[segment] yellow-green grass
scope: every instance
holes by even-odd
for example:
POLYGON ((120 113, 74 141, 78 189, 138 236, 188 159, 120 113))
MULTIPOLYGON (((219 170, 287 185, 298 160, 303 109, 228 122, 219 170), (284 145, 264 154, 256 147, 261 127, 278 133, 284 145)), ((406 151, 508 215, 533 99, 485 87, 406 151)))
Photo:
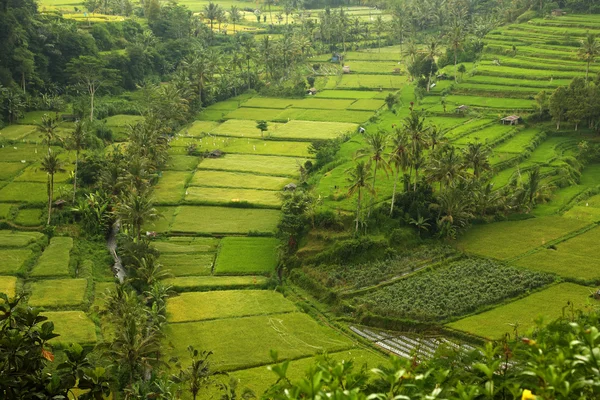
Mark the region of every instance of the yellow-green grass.
MULTIPOLYGON (((235 378, 240 380, 238 387, 244 388, 248 388, 258 395, 264 393, 269 387, 277 382, 278 376, 271 371, 265 366, 236 371, 230 374, 235 378)), ((372 350, 358 349, 347 350, 328 354, 332 359, 339 361, 353 362, 356 370, 360 369, 365 363, 369 370, 376 367, 389 364, 389 359, 383 355, 372 350)), ((287 372, 287 377, 294 382, 304 378, 307 370, 315 364, 315 358, 308 357, 290 362, 287 372)))
POLYGON ((31 283, 29 287, 31 295, 28 301, 28 306, 53 308, 58 307, 75 307, 80 306, 84 303, 84 298, 87 286, 87 279, 47 279, 31 283))
POLYGON ((191 172, 175 171, 164 171, 155 187, 154 196, 155 201, 157 204, 166 203, 177 203, 183 199, 185 194, 185 186, 187 181, 191 178, 191 172))
POLYGON ((507 162, 507 161, 514 160, 518 158, 518 154, 516 153, 507 153, 494 151, 493 153, 488 159, 493 168, 494 167, 495 167, 499 164, 507 162))
POLYGON ((318 92, 315 96, 318 98, 324 98, 339 99, 337 98, 346 99, 372 99, 380 92, 376 91, 368 91, 362 90, 358 91, 348 90, 324 90, 318 92))
MULTIPOLYGON (((35 182, 46 183, 48 179, 48 174, 42 170, 42 166, 41 163, 36 163, 30 166, 29 166, 19 175, 13 180, 16 182, 35 182)), ((63 172, 57 172, 54 176, 54 183, 64 183, 70 179, 71 172, 74 167, 65 161, 64 157, 59 157, 62 164, 63 172)))
MULTIPOLYGON (((345 63, 349 67, 352 73, 367 74, 392 74, 397 68, 404 69, 404 66, 397 62, 391 61, 361 61, 351 60, 345 63)), ((400 53, 400 49, 395 57, 399 60, 401 58, 400 53)))
POLYGON ((507 221, 473 226, 457 243, 458 248, 466 252, 501 259, 509 259, 541 246, 586 226, 587 222, 578 221, 573 219, 556 216, 549 216, 545 217, 534 218, 518 221, 507 221))
POLYGON ((313 97, 309 97, 296 102, 293 106, 294 108, 315 109, 342 110, 344 110, 351 106, 354 100, 348 99, 324 99, 313 97))
POLYGON ((304 165, 305 159, 289 157, 267 156, 250 155, 228 154, 223 157, 215 159, 204 159, 198 166, 198 170, 216 170, 238 172, 248 172, 260 174, 287 177, 295 177, 299 175, 298 165, 304 165))
POLYGON ((576 206, 571 207, 568 211, 563 214, 564 217, 591 222, 600 222, 600 208, 596 207, 589 207, 578 205, 574 205, 576 206))
POLYGON ((521 153, 531 148, 533 140, 541 133, 538 129, 526 129, 521 131, 520 131, 513 137, 494 148, 494 152, 509 153, 521 153))
POLYGON ((310 109, 306 109, 302 113, 291 119, 295 119, 307 121, 316 121, 325 122, 336 121, 342 123, 357 123, 357 124, 366 122, 374 114, 370 111, 339 110, 310 109))
MULTIPOLYGON (((256 127, 257 123, 257 120, 265 120, 269 118, 258 116, 256 120, 242 119, 228 120, 214 128, 210 133, 217 135, 250 138, 261 138, 261 131, 256 127)), ((263 136, 267 137, 273 134, 281 124, 269 122, 268 125, 268 130, 263 136)), ((263 110, 257 109, 255 110, 259 112, 263 110)), ((206 140, 210 142, 210 138, 206 140)))
POLYGON ((182 292, 191 291, 198 291, 224 289, 234 289, 251 288, 258 289, 267 285, 269 278, 262 276, 184 276, 180 277, 169 278, 164 280, 165 285, 172 286, 174 290, 182 292))
MULTIPOLYGON (((8 219, 11 217, 14 204, 6 203, 0 203, 0 219, 8 219)), ((1 242, 0 246, 2 246, 1 242)))
POLYGON ((576 310, 583 310, 591 303, 597 303, 590 298, 590 288, 572 283, 562 283, 532 294, 526 297, 479 314, 471 316, 449 324, 449 327, 460 330, 489 339, 499 339, 506 333, 514 334, 513 324, 518 323, 518 331, 522 336, 535 327, 535 320, 540 317, 544 318, 545 322, 549 322, 563 316, 563 312, 569 313, 568 301, 572 302, 576 310))
POLYGON ((384 106, 385 102, 383 100, 371 99, 359 99, 350 105, 347 109, 350 110, 354 110, 373 111, 377 110, 384 106))
POLYGON ((206 109, 211 110, 233 110, 239 107, 240 105, 240 101, 238 100, 232 100, 234 99, 226 101, 221 101, 206 107, 206 109))
POLYGON ((517 264, 532 269, 555 273, 564 277, 586 280, 592 280, 600 278, 600 270, 598 270, 598 259, 596 246, 600 237, 600 227, 597 227, 567 240, 556 245, 554 249, 544 249, 532 254, 518 260, 517 264))
POLYGON ((457 95, 451 95, 447 97, 446 101, 451 104, 462 105, 462 104, 476 107, 493 108, 512 110, 517 109, 524 109, 528 110, 532 108, 534 104, 533 100, 508 98, 490 97, 477 96, 457 95))
POLYGON ((0 140, 4 139, 7 140, 19 140, 30 134, 35 131, 36 131, 37 127, 33 125, 11 125, 0 130, 0 140))
POLYGON ((31 243, 40 239, 44 236, 42 233, 36 232, 24 232, 4 230, 0 230, 0 247, 22 247, 26 246, 31 243))
POLYGON ((283 187, 294 180, 290 178, 268 176, 245 173, 218 171, 203 170, 196 172, 190 182, 190 186, 211 187, 227 187, 251 189, 276 190, 281 190, 283 187))
POLYGON ((56 276, 65 276, 69 275, 70 271, 69 265, 70 261, 70 252, 73 246, 73 239, 69 237, 53 237, 41 256, 30 275, 35 277, 56 276))
POLYGON ((211 151, 217 149, 221 150, 227 153, 240 154, 273 155, 277 155, 301 157, 312 157, 308 151, 310 143, 304 142, 280 141, 272 140, 282 138, 277 130, 268 140, 259 139, 241 138, 230 137, 224 138, 217 138, 213 140, 207 139, 203 140, 204 146, 202 149, 211 151))
POLYGON ((248 274, 259 274, 270 273, 274 271, 278 262, 278 249, 279 241, 274 238, 232 237, 227 237, 221 240, 217 257, 215 264, 215 274, 225 274, 229 275, 248 274))
POLYGON ((159 262, 174 276, 211 275, 212 267, 214 260, 214 253, 167 253, 161 255, 159 258, 159 262))
POLYGON ((186 348, 191 345, 197 348, 209 348, 214 352, 211 361, 215 369, 227 371, 264 365, 271 363, 270 350, 276 350, 281 360, 310 356, 322 351, 337 351, 352 348, 352 342, 332 329, 320 325, 307 315, 298 312, 264 316, 256 316, 187 323, 171 324, 168 328, 168 340, 175 346, 175 355, 184 360, 190 359, 186 348))
POLYGON ((41 224, 42 210, 40 209, 20 209, 14 221, 17 225, 26 226, 37 226, 41 224))
POLYGON ((171 227, 172 231, 188 233, 202 233, 211 234, 215 233, 232 234, 246 234, 250 232, 267 233, 273 233, 275 230, 280 218, 280 212, 276 210, 223 207, 191 206, 181 206, 171 227))
POLYGON ((166 166, 166 170, 179 171, 190 171, 194 170, 198 163, 198 157, 193 156, 181 155, 171 155, 168 161, 166 166))
POLYGON ((297 311, 296 306, 281 294, 273 291, 257 290, 228 290, 226 291, 218 291, 191 293, 185 293, 170 299, 167 305, 167 314, 169 322, 186 322, 249 316, 258 315, 265 315, 297 311))
POLYGON ((380 89, 378 88, 387 89, 399 89, 407 82, 407 78, 405 76, 393 75, 369 75, 363 74, 359 75, 353 74, 348 74, 343 76, 337 87, 340 88, 361 88, 380 89))
POLYGON ((45 312, 41 314, 47 317, 49 321, 54 322, 54 333, 61 335, 51 340, 51 343, 61 345, 67 345, 71 343, 88 344, 93 344, 97 341, 96 334, 96 328, 93 322, 88 318, 84 312, 80 311, 57 311, 53 312, 45 312))
POLYGON ((241 107, 226 114, 225 119, 246 120, 265 120, 270 121, 275 120, 279 120, 278 116, 280 115, 282 111, 281 109, 260 108, 241 107))
POLYGON ((290 140, 292 139, 305 140, 325 140, 335 138, 343 134, 352 132, 357 129, 357 125, 353 123, 321 122, 293 120, 278 128, 275 135, 278 138, 290 140))
POLYGON ((0 264, 0 274, 14 274, 20 271, 25 263, 32 255, 32 251, 29 249, 0 249, 0 260, 3 260, 0 264))
POLYGON ((151 244, 161 253, 186 253, 211 252, 216 252, 219 241, 218 239, 206 237, 172 237, 165 241, 156 241, 151 244))
POLYGON ((159 206, 155 207, 159 214, 159 217, 155 220, 147 223, 143 225, 143 230, 147 231, 164 232, 168 231, 173 220, 177 207, 163 207, 159 206))
POLYGON ((28 165, 26 163, 16 162, 0 162, 0 180, 9 180, 18 174, 22 170, 28 165))
POLYGON ((248 100, 241 105, 244 107, 261 108, 280 109, 284 109, 296 104, 300 103, 304 100, 298 99, 275 98, 263 97, 255 97, 248 100))
POLYGON ((94 297, 93 302, 91 306, 91 310, 101 310, 106 308, 107 295, 114 292, 116 286, 114 282, 94 282, 94 297))
POLYGON ((485 127, 482 129, 462 137, 452 142, 458 145, 464 145, 469 143, 478 142, 488 142, 488 143, 497 141, 506 136, 512 133, 514 127, 508 126, 504 126, 499 124, 485 127))
POLYGON ((186 191, 185 199, 186 203, 195 204, 203 204, 208 205, 213 204, 217 205, 221 204, 242 203, 246 203, 257 206, 272 208, 279 208, 282 202, 278 191, 263 190, 257 189, 219 188, 211 187, 189 187, 186 191))
POLYGON ((60 113, 49 111, 30 111, 24 113, 23 118, 19 119, 18 122, 19 124, 36 125, 40 123, 44 115, 48 115, 53 117, 62 115, 60 113))
POLYGON ((210 121, 194 121, 191 126, 183 129, 178 133, 184 136, 201 137, 210 132, 214 130, 219 124, 218 122, 210 121))
MULTIPOLYGON (((46 146, 39 146, 31 144, 24 144, 21 143, 10 146, 0 147, 0 159, 3 162, 24 162, 30 163, 42 159, 46 150, 46 146)), ((59 151, 59 148, 53 148, 53 150, 59 151)))
POLYGON ((16 294, 16 292, 17 278, 12 276, 0 276, 0 293, 2 293, 6 294, 9 298, 13 298, 16 294))
POLYGON ((128 115, 116 115, 108 117, 104 120, 107 126, 112 127, 125 127, 129 125, 135 125, 140 122, 144 120, 144 116, 128 115))
MULTIPOLYGON (((47 184, 39 182, 12 182, 0 189, 0 202, 24 202, 32 204, 43 204, 47 202, 47 184)), ((59 186, 55 185, 55 191, 58 192, 59 186)))

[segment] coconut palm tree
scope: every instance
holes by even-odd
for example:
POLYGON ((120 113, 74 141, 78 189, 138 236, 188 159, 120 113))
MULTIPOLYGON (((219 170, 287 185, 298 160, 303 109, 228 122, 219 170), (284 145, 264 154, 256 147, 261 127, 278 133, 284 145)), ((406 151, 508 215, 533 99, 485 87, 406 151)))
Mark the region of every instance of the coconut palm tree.
POLYGON ((422 155, 422 151, 428 147, 427 133, 428 129, 425 126, 425 118, 421 117, 420 113, 416 111, 412 111, 403 121, 403 129, 409 137, 410 141, 411 174, 414 167, 415 173, 414 191, 416 188, 419 176, 419 170, 424 162, 422 155))
POLYGON ((438 211, 438 215, 437 224, 440 235, 446 237, 455 238, 458 231, 466 227, 473 216, 472 211, 472 204, 471 197, 468 190, 456 185, 451 185, 437 196, 437 202, 429 206, 433 209, 438 211))
POLYGON ((357 192, 357 203, 355 223, 355 233, 358 233, 358 230, 360 221, 363 191, 367 191, 369 193, 374 193, 374 189, 371 183, 371 166, 364 161, 357 161, 353 168, 346 169, 348 176, 347 180, 350 184, 347 195, 352 196, 357 192))
POLYGON ((482 172, 484 171, 488 171, 491 169, 491 165, 489 161, 489 157, 491 154, 491 149, 487 144, 479 142, 469 143, 463 151, 463 155, 464 161, 466 166, 472 168, 475 178, 479 179, 482 172))
POLYGON ((204 18, 209 19, 210 21, 211 35, 213 35, 213 26, 214 22, 219 16, 221 12, 222 11, 220 6, 219 5, 212 2, 209 2, 209 4, 205 5, 203 14, 204 18))
POLYGON ((581 59, 587 63, 586 72, 586 77, 585 79, 587 83, 588 81, 590 64, 596 60, 594 59, 600 55, 600 42, 596 39, 596 35, 588 33, 585 39, 581 41, 581 46, 578 53, 580 59, 581 59))
POLYGON ((68 140, 68 144, 70 149, 75 151, 75 165, 73 181, 73 202, 75 202, 75 198, 77 187, 77 179, 79 156, 81 151, 85 148, 87 141, 88 137, 87 126, 83 122, 78 120, 75 125, 75 129, 71 133, 68 140))
MULTIPOLYGON (((373 164, 374 168, 372 186, 374 188, 376 187, 377 169, 382 169, 387 175, 390 168, 389 164, 385 157, 389 140, 389 135, 383 131, 379 130, 375 133, 366 135, 366 140, 368 147, 357 152, 357 158, 367 154, 369 158, 369 164, 373 164)), ((375 195, 375 191, 373 191, 368 212, 369 216, 374 205, 375 195)))
POLYGON ((449 47, 453 50, 454 54, 454 62, 455 82, 458 82, 458 72, 457 68, 458 52, 463 50, 464 43, 466 35, 465 29, 463 24, 459 23, 455 23, 450 30, 447 35, 447 43, 449 47))
POLYGON ((438 40, 434 37, 432 37, 427 41, 426 52, 426 57, 431 63, 431 67, 428 75, 428 79, 427 92, 429 92, 431 88, 431 83, 434 67, 436 64, 436 59, 440 54, 440 48, 438 40))
POLYGON ((47 225, 49 225, 51 220, 52 209, 54 188, 54 175, 59 172, 64 172, 63 166, 62 162, 58 159, 57 155, 52 152, 49 147, 48 152, 42 161, 42 165, 41 170, 48 174, 47 188, 48 198, 48 214, 47 225))
POLYGON ((240 10, 237 6, 231 6, 231 8, 229 14, 229 20, 233 23, 234 33, 235 35, 236 31, 236 24, 241 21, 242 17, 240 10))
POLYGON ((115 212, 118 218, 120 218, 123 223, 130 226, 132 230, 132 236, 137 239, 137 243, 141 241, 141 233, 143 224, 157 219, 159 215, 158 211, 154 208, 150 197, 146 191, 139 194, 135 193, 129 193, 123 196, 117 206, 115 212))
POLYGON ((48 145, 48 154, 51 150, 50 147, 55 141, 60 140, 57 135, 58 121, 58 116, 53 117, 47 114, 44 114, 41 119, 41 122, 37 126, 37 130, 41 133, 42 143, 48 145))
POLYGON ((437 146, 441 144, 445 144, 447 141, 445 137, 447 130, 441 128, 436 125, 432 124, 429 129, 428 140, 429 138, 429 145, 433 153, 437 146))
POLYGON ((390 215, 392 215, 394 207, 395 197, 398 179, 400 174, 400 169, 405 175, 410 163, 410 159, 409 138, 405 131, 401 129, 397 129, 394 137, 392 140, 392 144, 393 148, 390 154, 389 163, 394 166, 394 171, 395 173, 393 190, 390 211, 390 215))

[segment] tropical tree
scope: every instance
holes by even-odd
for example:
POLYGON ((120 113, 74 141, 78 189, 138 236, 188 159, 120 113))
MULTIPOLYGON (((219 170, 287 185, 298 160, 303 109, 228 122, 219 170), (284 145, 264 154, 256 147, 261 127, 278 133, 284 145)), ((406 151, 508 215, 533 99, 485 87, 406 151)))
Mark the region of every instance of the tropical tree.
POLYGON ((464 64, 460 64, 458 67, 458 72, 460 75, 460 79, 462 80, 464 75, 467 71, 467 70, 464 64))
POLYGON ((75 129, 71 133, 68 139, 68 145, 71 150, 75 151, 75 166, 73 180, 73 202, 75 202, 75 198, 77 189, 77 177, 79 161, 79 157, 80 153, 85 147, 87 143, 88 138, 88 134, 87 127, 82 121, 78 120, 75 125, 75 129))
POLYGON ((432 159, 428 167, 429 173, 431 178, 437 180, 440 184, 440 192, 444 185, 448 186, 454 182, 459 177, 464 173, 462 168, 463 164, 461 156, 454 146, 445 146, 436 152, 432 152, 432 159))
POLYGON ((374 25, 374 28, 376 33, 379 52, 381 52, 381 48, 380 44, 381 36, 386 30, 386 24, 381 14, 378 14, 376 18, 374 25))
POLYGON ((132 231, 132 236, 137 239, 137 242, 140 242, 142 237, 141 233, 143 224, 154 220, 158 218, 159 214, 155 208, 154 208, 148 192, 143 192, 141 193, 129 193, 124 195, 116 207, 115 214, 125 224, 131 227, 132 231))
POLYGON ((94 120, 94 101, 96 93, 102 88, 107 88, 115 85, 119 76, 119 72, 114 69, 107 68, 107 62, 104 58, 100 58, 89 56, 82 56, 72 60, 67 65, 67 71, 74 81, 84 87, 90 97, 90 121, 94 120))
MULTIPOLYGON (((378 129, 377 133, 367 134, 365 138, 367 143, 368 147, 357 152, 358 157, 365 155, 368 155, 369 159, 369 164, 374 166, 372 185, 374 189, 376 186, 377 170, 382 169, 387 175, 390 168, 388 161, 385 158, 389 137, 388 133, 378 129)), ((376 193, 373 190, 368 213, 369 216, 371 212, 374 204, 376 193)))
POLYGON ((533 98, 536 102, 537 108, 539 109, 540 117, 542 117, 544 113, 548 108, 548 103, 549 99, 546 91, 542 90, 533 98))
POLYGON ((371 166, 363 160, 357 162, 353 168, 349 168, 346 172, 348 175, 347 179, 350 185, 348 189, 348 195, 352 196, 357 192, 357 203, 355 223, 355 233, 358 233, 359 225, 361 221, 362 202, 363 196, 363 191, 373 194, 374 193, 374 189, 371 183, 371 166))
POLYGON ((395 174, 394 179, 394 183, 390 211, 390 215, 392 215, 394 207, 397 184, 400 173, 400 170, 405 174, 410 165, 410 158, 409 139, 407 133, 401 129, 396 129, 394 138, 392 140, 392 144, 393 148, 390 154, 389 164, 393 165, 395 174))
POLYGON ((464 162, 466 166, 473 169, 473 174, 475 178, 479 179, 483 171, 488 171, 491 169, 491 165, 489 161, 489 158, 491 154, 491 149, 487 144, 479 142, 470 142, 467 146, 463 151, 463 156, 464 162))
POLYGON ((578 54, 580 59, 586 62, 586 75, 585 79, 587 83, 588 81, 590 64, 595 61, 596 57, 600 56, 600 41, 598 41, 595 34, 588 33, 585 39, 581 40, 581 45, 578 54))
POLYGON ((270 20, 270 24, 272 25, 273 23, 271 6, 275 4, 275 0, 263 0, 263 3, 266 4, 269 12, 270 20))
POLYGON ((261 138, 264 138, 264 132, 268 131, 268 122, 264 120, 259 120, 258 122, 257 120, 256 128, 260 130, 261 132, 261 138))
POLYGON ((239 8, 236 6, 232 5, 229 14, 229 19, 233 24, 234 35, 236 32, 236 24, 240 22, 242 18, 242 15, 239 8))
POLYGON ((421 236, 421 231, 427 231, 428 229, 431 225, 428 221, 429 221, 429 219, 422 217, 424 216, 418 215, 416 219, 414 218, 410 218, 408 222, 416 228, 418 233, 419 239, 421 236))
POLYGON ((396 103, 397 103, 397 95, 396 97, 393 93, 389 93, 385 99, 385 102, 389 110, 391 111, 396 103))
POLYGON ((179 373, 174 377, 176 382, 186 384, 193 400, 196 400, 198 393, 202 388, 206 388, 215 383, 214 377, 220 373, 213 370, 208 359, 214 353, 206 351, 199 351, 190 345, 187 350, 190 355, 191 361, 190 365, 185 369, 180 369, 179 373))
POLYGON ((458 72, 457 68, 458 54, 459 51, 462 51, 464 44, 466 33, 464 25, 460 23, 455 23, 451 28, 447 35, 447 42, 449 47, 453 50, 454 56, 454 68, 455 82, 458 82, 458 72))
POLYGON ((431 88, 431 82, 434 71, 436 64, 436 59, 440 54, 440 48, 438 40, 434 37, 432 37, 427 41, 426 52, 426 59, 430 61, 430 66, 431 64, 430 70, 428 74, 427 92, 429 92, 431 88))
POLYGON ((47 184, 48 204, 47 208, 48 212, 48 216, 47 223, 49 226, 51 219, 52 209, 54 189, 54 175, 60 172, 64 172, 63 165, 62 163, 55 153, 53 153, 50 148, 45 157, 42 159, 41 170, 47 173, 48 177, 47 184))
POLYGON ((204 18, 209 19, 210 23, 211 35, 214 35, 213 29, 214 21, 217 20, 222 11, 220 5, 212 2, 209 2, 208 4, 204 6, 204 9, 203 14, 204 18))
POLYGON ((410 140, 410 148, 411 170, 415 169, 415 181, 413 190, 416 190, 417 183, 419 178, 419 170, 423 163, 422 151, 428 146, 427 134, 428 128, 425 127, 425 119, 418 111, 411 111, 408 117, 405 118, 403 122, 403 128, 410 140))
POLYGON ((445 139, 446 130, 441 128, 434 124, 429 127, 428 139, 430 148, 433 153, 438 145, 446 143, 446 137, 445 139))
POLYGON ((41 119, 41 122, 37 126, 37 130, 42 134, 40 135, 43 144, 47 145, 48 149, 48 153, 50 153, 52 144, 59 139, 57 135, 58 121, 58 116, 53 117, 47 114, 44 114, 41 119))
POLYGON ((432 204, 431 208, 438 211, 437 225, 440 236, 454 238, 458 232, 469 224, 469 220, 473 217, 472 210, 473 210, 471 196, 470 192, 463 187, 454 184, 449 186, 437 196, 436 203, 432 204))
POLYGON ((566 87, 560 86, 552 94, 549 99, 549 110, 551 115, 553 119, 556 123, 557 130, 559 130, 561 123, 565 117, 567 110, 568 94, 568 90, 566 87))

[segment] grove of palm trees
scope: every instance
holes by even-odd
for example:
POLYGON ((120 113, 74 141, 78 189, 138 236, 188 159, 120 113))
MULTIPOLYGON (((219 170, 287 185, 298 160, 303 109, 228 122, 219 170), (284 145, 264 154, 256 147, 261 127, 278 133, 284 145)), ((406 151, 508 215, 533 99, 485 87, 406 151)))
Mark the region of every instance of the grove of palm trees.
POLYGON ((0 0, 0 399, 287 399, 335 397, 341 399, 598 399, 599 280, 595 247, 600 231, 600 6, 589 0, 397 0, 365 1, 301 0, 229 1, 187 0, 0 0))

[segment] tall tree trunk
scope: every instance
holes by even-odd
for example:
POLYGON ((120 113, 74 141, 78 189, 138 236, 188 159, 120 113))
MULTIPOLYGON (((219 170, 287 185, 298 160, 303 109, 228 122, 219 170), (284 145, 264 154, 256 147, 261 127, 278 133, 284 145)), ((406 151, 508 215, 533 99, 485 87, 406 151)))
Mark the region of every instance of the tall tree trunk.
POLYGON ((90 115, 90 122, 93 122, 94 112, 94 98, 95 90, 90 89, 91 104, 90 115))
POLYGON ((75 203, 75 199, 77 187, 77 178, 78 166, 79 150, 76 150, 76 154, 75 167, 74 176, 73 195, 73 203, 75 203))
POLYGON ((373 192, 371 198, 370 204, 367 216, 370 217, 371 212, 374 205, 374 202, 376 194, 375 185, 376 181, 377 167, 377 163, 374 170, 373 180, 373 184, 372 182, 373 188, 373 192))
POLYGON ((53 174, 49 174, 48 179, 48 186, 47 184, 48 192, 48 214, 47 225, 49 225, 51 220, 52 207, 53 195, 53 174))
POLYGON ((588 83, 589 71, 591 59, 590 61, 588 58, 586 71, 586 75, 585 79, 587 85, 588 83))
POLYGON ((416 192, 416 188, 418 180, 418 169, 419 168, 415 167, 415 180, 413 190, 414 191, 416 192))
POLYGON ((22 85, 23 93, 26 93, 26 89, 25 76, 25 72, 22 72, 22 85))
POLYGON ((399 174, 399 170, 396 171, 396 177, 395 175, 393 190, 391 202, 390 212, 390 216, 392 216, 394 207, 395 196, 399 174))
POLYGON ((355 229, 355 233, 359 232, 358 231, 359 226, 359 222, 361 206, 361 191, 360 186, 358 190, 357 209, 356 214, 355 229))
POLYGON ((454 65, 455 79, 455 83, 457 83, 458 82, 457 77, 457 49, 455 49, 454 54, 454 65))

